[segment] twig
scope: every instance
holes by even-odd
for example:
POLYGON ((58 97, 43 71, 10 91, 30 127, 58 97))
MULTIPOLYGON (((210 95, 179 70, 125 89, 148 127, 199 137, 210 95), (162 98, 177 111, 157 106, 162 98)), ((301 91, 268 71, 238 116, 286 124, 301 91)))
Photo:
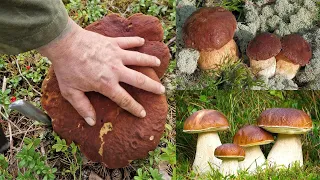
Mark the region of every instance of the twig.
MULTIPOLYGON (((2 92, 3 94, 6 88, 6 85, 7 81, 6 77, 4 75, 2 86, 2 92)), ((0 105, 0 113, 1 111, 2 105, 1 107, 0 105)))
MULTIPOLYGON (((39 130, 43 130, 43 129, 41 126, 40 128, 36 128, 28 131, 23 131, 12 134, 12 136, 14 136, 26 133, 27 132, 31 132, 39 130)), ((9 137, 9 135, 6 135, 6 137, 9 137)))
POLYGON ((168 46, 172 43, 175 42, 176 38, 176 36, 172 38, 165 44, 168 46))
POLYGON ((22 73, 19 65, 18 60, 19 59, 15 58, 15 61, 20 75, 28 84, 33 90, 34 91, 40 96, 42 96, 42 94, 33 87, 30 83, 26 77, 25 79, 25 77, 22 73))
POLYGON ((10 123, 14 126, 19 130, 20 133, 21 131, 21 129, 14 123, 5 115, 1 112, 0 111, 0 115, 4 117, 4 119, 10 123))
POLYGON ((27 133, 31 131, 29 131, 30 129, 34 124, 33 122, 33 124, 29 126, 27 130, 25 132, 19 147, 20 150, 23 144, 24 140, 24 139, 27 133))

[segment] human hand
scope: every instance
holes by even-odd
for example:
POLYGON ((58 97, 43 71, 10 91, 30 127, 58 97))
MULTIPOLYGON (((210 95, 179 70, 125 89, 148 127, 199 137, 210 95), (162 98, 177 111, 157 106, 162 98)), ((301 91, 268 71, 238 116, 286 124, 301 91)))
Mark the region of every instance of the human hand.
POLYGON ((130 96, 118 83, 123 82, 144 90, 158 94, 163 94, 165 90, 164 86, 141 73, 126 67, 126 65, 149 66, 160 66, 160 60, 156 57, 144 54, 138 52, 125 50, 130 48, 142 46, 144 43, 144 39, 137 37, 131 37, 109 38, 96 33, 84 30, 70 19, 68 26, 62 35, 52 42, 38 49, 41 54, 49 58, 52 62, 62 96, 71 103, 71 104, 86 121, 89 125, 93 126, 96 121, 96 115, 93 107, 86 95, 85 92, 93 91, 98 92, 109 98, 121 107, 136 116, 141 117, 146 117, 146 112, 143 107, 130 96))

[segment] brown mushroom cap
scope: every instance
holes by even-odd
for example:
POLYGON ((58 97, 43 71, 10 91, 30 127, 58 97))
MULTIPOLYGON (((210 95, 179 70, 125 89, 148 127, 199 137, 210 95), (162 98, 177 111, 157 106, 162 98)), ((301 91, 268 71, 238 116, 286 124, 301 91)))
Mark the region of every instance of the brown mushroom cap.
MULTIPOLYGON (((134 99, 144 107, 147 113, 146 118, 139 118, 125 111, 111 100, 101 94, 94 92, 86 93, 96 112, 96 125, 90 127, 77 112, 68 101, 63 98, 60 92, 58 83, 52 67, 50 70, 43 84, 43 95, 41 101, 42 106, 48 113, 52 120, 52 125, 55 132, 69 143, 74 142, 79 146, 82 153, 89 159, 95 162, 102 162, 109 168, 118 168, 123 167, 129 164, 131 160, 140 159, 146 157, 149 151, 154 150, 157 146, 163 133, 167 112, 167 104, 165 95, 158 95, 121 83, 121 85, 134 99)), ((140 72, 159 82, 159 79, 152 68, 144 67, 129 67, 140 72)))
POLYGON ((262 113, 258 119, 257 125, 265 129, 270 132, 274 133, 289 134, 303 134, 311 130, 312 128, 312 121, 309 115, 304 112, 304 111, 296 109, 290 108, 272 108, 264 111, 262 113))
POLYGON ((191 16, 187 18, 183 28, 183 39, 187 48, 191 48, 196 49, 200 51, 208 51, 212 50, 219 49, 229 42, 233 38, 237 25, 236 19, 233 14, 229 11, 221 7, 204 7, 206 8, 201 8, 194 12, 191 16))
POLYGON ((233 143, 245 147, 253 146, 257 146, 261 145, 268 144, 274 141, 272 134, 257 126, 253 125, 247 125, 238 130, 238 132, 234 135, 233 139, 233 143))
POLYGON ((206 110, 200 110, 194 113, 189 117, 188 117, 184 123, 184 127, 183 132, 190 133, 199 133, 206 132, 221 131, 226 130, 229 128, 229 124, 225 115, 218 111, 214 110, 208 110, 204 109, 206 110))
POLYGON ((214 155, 218 158, 223 160, 226 159, 238 159, 236 160, 240 161, 244 160, 245 156, 245 150, 240 146, 236 144, 227 143, 229 144, 225 144, 221 145, 215 149, 214 155))
POLYGON ((147 41, 145 43, 142 47, 131 49, 137 51, 158 57, 162 64, 158 67, 152 67, 156 72, 159 78, 163 76, 169 66, 169 62, 171 57, 169 49, 166 44, 162 43, 164 32, 161 23, 158 18, 142 14, 137 14, 133 15, 127 19, 122 17, 117 14, 111 14, 98 21, 87 26, 86 30, 92 31, 108 37, 127 37, 138 36, 143 38, 147 41))
POLYGON ((279 56, 283 56, 287 58, 283 58, 286 59, 292 63, 297 64, 299 64, 301 66, 308 64, 312 56, 312 52, 311 47, 307 41, 304 38, 297 34, 291 34, 285 36, 281 39, 282 49, 280 53, 279 52, 279 56))
POLYGON ((259 60, 266 60, 277 55, 281 50, 281 44, 280 37, 279 39, 276 35, 271 33, 266 32, 258 35, 252 40, 249 43, 246 51, 247 55, 250 59, 259 60))

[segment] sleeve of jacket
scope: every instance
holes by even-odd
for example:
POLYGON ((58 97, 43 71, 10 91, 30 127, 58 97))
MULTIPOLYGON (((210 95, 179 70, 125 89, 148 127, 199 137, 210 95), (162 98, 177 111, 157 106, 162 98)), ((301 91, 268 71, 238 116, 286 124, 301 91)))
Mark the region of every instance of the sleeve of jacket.
POLYGON ((68 21, 68 15, 63 3, 61 0, 0 0, 0 54, 16 54, 38 48, 47 44, 59 36, 66 26, 68 21))

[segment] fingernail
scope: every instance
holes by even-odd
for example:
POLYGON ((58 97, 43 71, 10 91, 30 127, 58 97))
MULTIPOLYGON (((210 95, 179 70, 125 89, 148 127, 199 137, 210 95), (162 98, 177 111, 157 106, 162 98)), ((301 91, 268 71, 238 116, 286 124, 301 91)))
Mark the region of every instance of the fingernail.
POLYGON ((160 59, 156 58, 156 64, 159 66, 161 63, 160 59))
POLYGON ((142 110, 140 114, 143 119, 146 115, 146 111, 144 110, 142 110))
POLYGON ((162 95, 163 93, 164 95, 165 91, 166 91, 164 86, 162 85, 160 89, 162 95))
POLYGON ((85 120, 90 126, 94 126, 95 124, 95 120, 94 119, 90 117, 86 117, 85 120))
POLYGON ((145 43, 145 39, 143 38, 141 38, 141 43, 145 44, 143 43, 145 43))

